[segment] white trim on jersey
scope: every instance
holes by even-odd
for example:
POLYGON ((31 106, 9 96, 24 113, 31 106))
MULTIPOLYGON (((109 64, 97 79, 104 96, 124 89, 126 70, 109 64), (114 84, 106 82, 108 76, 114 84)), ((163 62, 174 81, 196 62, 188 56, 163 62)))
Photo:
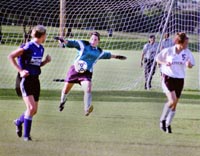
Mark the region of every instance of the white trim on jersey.
POLYGON ((22 78, 20 83, 20 87, 23 98, 24 97, 28 96, 27 95, 27 93, 24 87, 25 78, 22 78))
POLYGON ((94 62, 92 65, 92 69, 91 67, 90 72, 93 72, 93 67, 100 58, 102 55, 103 57, 104 52, 102 50, 102 52, 94 62))
POLYGON ((76 58, 74 62, 74 63, 80 59, 84 51, 84 44, 79 40, 77 40, 78 43, 80 47, 79 53, 79 57, 76 58))
POLYGON ((94 62, 93 65, 97 63, 96 62, 102 57, 100 56, 103 56, 105 52, 103 50, 100 55, 98 57, 94 62))

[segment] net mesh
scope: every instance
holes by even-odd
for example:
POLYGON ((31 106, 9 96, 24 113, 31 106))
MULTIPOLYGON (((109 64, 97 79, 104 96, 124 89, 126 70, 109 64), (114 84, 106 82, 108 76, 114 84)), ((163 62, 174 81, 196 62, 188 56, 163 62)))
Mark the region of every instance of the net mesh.
MULTIPOLYGON (((75 49, 60 48, 57 42, 52 37, 60 35, 61 30, 65 38, 74 39, 81 39, 88 40, 91 32, 98 31, 101 35, 101 40, 100 47, 115 54, 121 54, 127 56, 127 61, 109 60, 103 60, 98 62, 94 68, 93 85, 93 90, 121 90, 144 89, 144 68, 139 67, 143 48, 148 41, 150 35, 155 35, 157 43, 161 42, 164 33, 169 31, 171 39, 178 31, 185 31, 190 38, 190 43, 189 48, 194 52, 197 64, 195 68, 189 72, 188 80, 186 84, 186 88, 191 89, 199 89, 199 37, 198 39, 200 29, 199 18, 199 10, 200 6, 199 2, 183 0, 127 0, 123 1, 101 0, 84 0, 86 1, 72 0, 61 1, 55 0, 37 0, 33 1, 29 0, 1 0, 0 4, 0 39, 1 43, 0 47, 1 51, 1 71, 0 75, 1 81, 1 88, 13 88, 16 74, 16 72, 9 64, 6 57, 13 50, 20 46, 34 25, 41 24, 47 27, 47 39, 44 45, 46 54, 52 55, 52 62, 42 69, 41 82, 42 87, 48 89, 60 89, 64 83, 52 81, 55 79, 64 79, 68 69, 72 63, 76 55, 75 49), (60 20, 63 20, 65 26, 60 28, 60 20), (169 12, 172 2, 173 6, 171 12, 169 12), (61 10, 61 3, 65 4, 61 10), (63 19, 59 17, 63 14, 63 19)), ((152 80, 152 89, 160 89, 160 73, 158 67, 152 80)))

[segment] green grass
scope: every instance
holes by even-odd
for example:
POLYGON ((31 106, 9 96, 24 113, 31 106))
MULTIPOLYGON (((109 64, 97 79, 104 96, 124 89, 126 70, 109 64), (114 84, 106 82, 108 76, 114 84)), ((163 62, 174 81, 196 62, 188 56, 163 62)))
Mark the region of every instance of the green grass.
POLYGON ((4 89, 0 91, 0 112, 1 116, 0 121, 1 125, 0 128, 0 155, 3 156, 56 156, 82 156, 84 155, 93 156, 158 156, 162 155, 166 156, 170 155, 179 156, 198 156, 200 151, 200 130, 199 132, 200 118, 199 107, 200 96, 199 92, 191 91, 184 91, 177 109, 177 113, 172 124, 173 134, 165 134, 159 130, 159 119, 163 105, 166 99, 163 93, 152 91, 93 91, 93 98, 94 112, 88 117, 84 117, 82 97, 83 93, 78 91, 72 91, 66 106, 63 112, 58 111, 60 90, 42 90, 38 114, 35 116, 32 129, 33 142, 24 142, 23 139, 17 137, 15 133, 15 128, 12 122, 17 117, 25 110, 25 106, 20 98, 16 97, 14 90, 4 89))

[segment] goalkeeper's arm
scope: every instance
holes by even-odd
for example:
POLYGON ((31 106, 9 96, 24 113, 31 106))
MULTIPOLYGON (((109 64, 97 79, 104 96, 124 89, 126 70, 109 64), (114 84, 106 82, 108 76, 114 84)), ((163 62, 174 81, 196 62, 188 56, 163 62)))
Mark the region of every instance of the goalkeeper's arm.
POLYGON ((111 55, 111 59, 112 58, 123 60, 126 60, 128 58, 126 56, 118 55, 111 55))

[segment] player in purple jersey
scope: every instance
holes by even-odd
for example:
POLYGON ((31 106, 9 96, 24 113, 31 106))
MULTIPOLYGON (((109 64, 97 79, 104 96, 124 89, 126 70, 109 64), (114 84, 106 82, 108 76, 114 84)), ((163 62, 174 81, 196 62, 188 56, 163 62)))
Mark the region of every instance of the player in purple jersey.
POLYGON ((188 48, 188 44, 189 40, 185 33, 178 33, 175 37, 175 45, 172 47, 166 48, 161 51, 156 57, 156 59, 157 63, 161 64, 161 70, 163 78, 162 79, 162 84, 163 92, 165 92, 168 101, 165 103, 162 114, 160 118, 160 129, 165 132, 168 133, 172 133, 171 124, 173 119, 175 115, 176 109, 184 84, 185 73, 186 67, 191 68, 195 65, 195 61, 193 56, 191 52, 188 48))
POLYGON ((91 104, 92 97, 91 93, 92 87, 92 81, 93 67, 98 60, 101 59, 110 59, 112 58, 124 60, 127 58, 124 56, 118 55, 114 55, 109 52, 106 52, 99 48, 98 45, 100 41, 100 34, 97 32, 93 32, 90 37, 90 41, 76 40, 70 41, 72 40, 65 40, 62 38, 58 37, 54 38, 64 43, 64 45, 70 48, 76 48, 78 51, 78 55, 75 61, 75 62, 81 60, 85 61, 87 64, 87 70, 83 73, 76 72, 75 65, 72 65, 69 70, 67 76, 65 80, 65 83, 61 93, 61 100, 60 104, 59 109, 61 112, 64 108, 64 106, 68 96, 69 92, 75 83, 79 83, 81 85, 84 92, 84 106, 85 116, 87 116, 93 111, 93 107, 91 104))
POLYGON ((34 27, 32 31, 31 35, 33 39, 29 42, 27 42, 24 46, 19 48, 15 50, 9 54, 8 58, 10 62, 18 72, 21 78, 21 81, 19 81, 20 85, 20 87, 23 99, 26 105, 26 110, 19 118, 14 121, 14 123, 16 126, 16 132, 19 137, 21 137, 22 135, 22 126, 24 122, 24 140, 26 141, 30 141, 31 139, 30 133, 31 129, 32 121, 33 116, 37 113, 39 99, 40 93, 40 85, 39 76, 41 72, 41 71, 40 67, 45 65, 51 61, 51 58, 48 54, 44 60, 42 60, 44 52, 44 48, 41 43, 44 43, 46 39, 46 29, 43 25, 39 25, 35 27, 34 27), (17 63, 16 58, 18 58, 18 62, 17 63))

